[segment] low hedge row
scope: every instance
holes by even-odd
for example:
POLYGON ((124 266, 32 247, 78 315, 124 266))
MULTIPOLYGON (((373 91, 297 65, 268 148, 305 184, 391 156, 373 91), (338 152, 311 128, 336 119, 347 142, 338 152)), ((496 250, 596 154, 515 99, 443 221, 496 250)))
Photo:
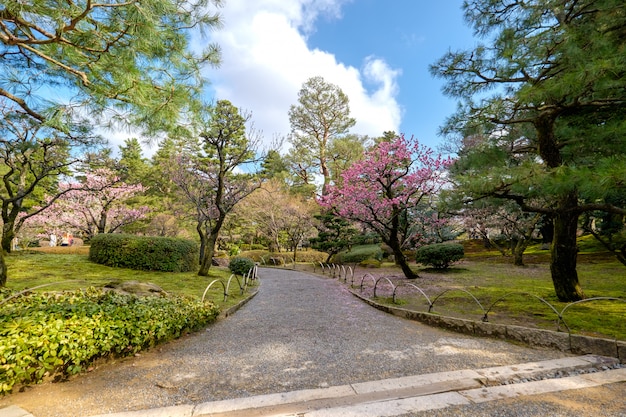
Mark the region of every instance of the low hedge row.
POLYGON ((197 244, 190 240, 173 238, 140 236, 119 234, 98 234, 90 242, 89 259, 93 262, 114 267, 122 267, 140 270, 176 272, 188 272, 197 268, 198 250, 197 244))
MULTIPOLYGON (((240 257, 246 257, 250 258, 256 262, 267 265, 274 265, 275 263, 271 259, 278 260, 282 259, 282 264, 293 263, 293 252, 271 252, 267 250, 252 250, 250 251, 244 251, 239 254, 240 257)), ((324 262, 328 255, 327 253, 315 250, 308 249, 299 251, 296 252, 297 262, 312 263, 324 262)))
MULTIPOLYGON (((131 355, 142 349, 179 336, 185 332, 200 328, 215 320, 220 309, 212 303, 203 303, 183 297, 139 297, 131 295, 122 295, 93 288, 88 289, 62 293, 31 293, 10 299, 0 306, 0 395, 11 392, 15 386, 37 383, 49 376, 62 377, 77 373, 96 359, 111 355, 131 355)), ((3 290, 0 294, 0 301, 8 299, 9 293, 3 290)))
POLYGON ((333 263, 342 264, 353 264, 360 263, 367 260, 372 260, 381 261, 384 256, 383 250, 379 244, 366 245, 354 246, 349 250, 342 251, 334 256, 332 260, 333 263))
POLYGON ((246 257, 234 257, 230 259, 229 266, 229 270, 234 274, 244 276, 255 266, 255 262, 251 259, 246 257))

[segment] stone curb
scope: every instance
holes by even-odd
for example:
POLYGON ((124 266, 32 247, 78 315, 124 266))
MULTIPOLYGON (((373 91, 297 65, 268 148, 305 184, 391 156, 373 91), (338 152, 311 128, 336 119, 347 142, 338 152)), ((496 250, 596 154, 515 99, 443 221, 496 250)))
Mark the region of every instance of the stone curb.
MULTIPOLYGON (((626 368, 622 368, 595 373, 504 385, 500 385, 503 381, 520 380, 556 371, 563 373, 595 366, 617 364, 617 359, 590 355, 471 370, 451 371, 364 382, 325 388, 303 390, 208 402, 195 405, 185 405, 110 414, 103 414, 90 417, 191 417, 214 416, 302 416, 306 417, 327 416, 393 416, 411 412, 444 408, 453 405, 462 405, 542 393, 585 388, 626 381, 626 368)), ((10 417, 33 417, 18 414, 10 417)))
POLYGON ((234 313, 256 296, 259 290, 258 289, 252 293, 247 297, 235 305, 220 313, 217 318, 222 319, 226 318, 234 313))
POLYGON ((545 347, 559 350, 565 352, 582 355, 589 354, 616 358, 622 363, 626 363, 626 342, 615 339, 606 339, 541 329, 529 328, 520 326, 497 324, 437 315, 432 313, 414 311, 392 306, 383 305, 364 297, 352 290, 347 289, 357 298, 382 311, 404 318, 421 322, 425 324, 475 336, 499 338, 505 340, 520 342, 532 347, 545 347))

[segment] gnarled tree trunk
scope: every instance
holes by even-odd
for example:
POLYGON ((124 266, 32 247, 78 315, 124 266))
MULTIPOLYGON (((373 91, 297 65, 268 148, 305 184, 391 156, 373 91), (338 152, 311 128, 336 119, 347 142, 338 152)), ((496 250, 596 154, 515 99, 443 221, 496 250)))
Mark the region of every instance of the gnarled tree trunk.
POLYGON ((578 249, 576 239, 579 213, 576 209, 578 203, 576 193, 570 193, 562 198, 558 203, 557 212, 553 219, 554 229, 554 234, 551 249, 551 262, 550 267, 553 283, 558 299, 563 302, 570 302, 580 300, 584 298, 584 294, 579 283, 576 266, 578 249))

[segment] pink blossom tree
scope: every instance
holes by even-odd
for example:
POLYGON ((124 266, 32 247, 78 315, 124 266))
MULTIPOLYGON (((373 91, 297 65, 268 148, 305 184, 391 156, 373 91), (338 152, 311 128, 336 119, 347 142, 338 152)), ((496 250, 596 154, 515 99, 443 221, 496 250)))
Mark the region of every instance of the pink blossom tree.
POLYGON ((341 217, 358 222, 375 231, 392 250, 396 261, 407 278, 413 279, 419 277, 408 265, 403 249, 416 245, 428 243, 428 235, 424 232, 424 225, 429 224, 436 228, 442 222, 430 209, 437 193, 444 183, 444 171, 451 161, 435 155, 429 148, 422 146, 414 139, 407 140, 403 135, 388 142, 381 142, 364 156, 363 160, 353 163, 343 174, 343 183, 340 187, 330 186, 327 195, 321 197, 319 201, 323 207, 333 210, 341 217))
POLYGON ((30 226, 37 224, 48 234, 53 233, 58 234, 67 231, 79 234, 87 240, 100 233, 112 233, 127 225, 144 218, 148 211, 148 207, 130 207, 127 202, 145 189, 142 185, 129 185, 121 181, 119 177, 108 169, 99 169, 85 175, 84 179, 81 183, 73 182, 59 183, 59 189, 64 193, 46 209, 39 214, 27 220, 30 226))

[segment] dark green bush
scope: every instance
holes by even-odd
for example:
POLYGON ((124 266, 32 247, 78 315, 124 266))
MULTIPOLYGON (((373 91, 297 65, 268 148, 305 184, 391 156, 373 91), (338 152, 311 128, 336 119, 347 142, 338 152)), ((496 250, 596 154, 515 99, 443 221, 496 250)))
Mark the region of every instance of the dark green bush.
POLYGON ((235 257, 231 259, 229 265, 229 270, 234 274, 243 276, 248 273, 250 269, 254 268, 255 263, 252 259, 244 257, 235 257))
POLYGON ((220 308, 209 302, 204 303, 184 297, 139 297, 131 295, 122 295, 93 288, 64 293, 33 293, 23 294, 7 301, 0 308, 0 395, 10 393, 16 385, 25 385, 39 382, 46 377, 66 376, 78 373, 88 364, 103 356, 122 356, 131 355, 143 349, 180 336, 185 332, 198 329, 215 320, 220 308))
POLYGON ((113 267, 122 267, 140 270, 175 272, 185 272, 194 270, 197 266, 198 247, 195 242, 184 239, 161 237, 153 237, 118 234, 99 234, 92 239, 89 254, 89 261, 113 267))
POLYGON ((383 259, 383 252, 379 244, 371 244, 370 245, 354 246, 348 251, 343 251, 335 255, 332 261, 339 264, 347 264, 358 263, 370 259, 380 261, 383 259))
POLYGON ((437 269, 445 269, 449 267, 451 263, 455 262, 463 258, 464 254, 464 249, 461 244, 445 243, 438 244, 435 244, 423 246, 417 249, 416 254, 416 262, 425 265, 429 265, 437 269))

